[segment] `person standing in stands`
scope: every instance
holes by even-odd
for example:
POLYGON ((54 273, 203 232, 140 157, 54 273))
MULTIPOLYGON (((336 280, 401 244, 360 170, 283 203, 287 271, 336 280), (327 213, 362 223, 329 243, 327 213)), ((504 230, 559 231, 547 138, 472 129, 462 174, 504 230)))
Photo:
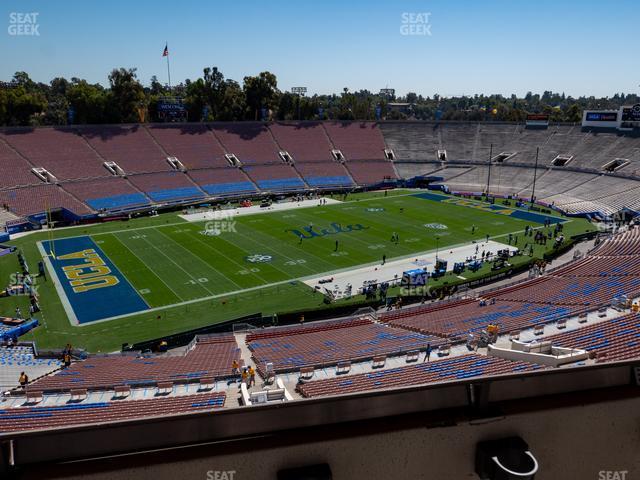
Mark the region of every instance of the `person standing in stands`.
POLYGON ((255 372, 254 368, 250 365, 249 364, 248 370, 249 380, 248 387, 255 386, 255 372))
POLYGON ((426 362, 430 361, 430 357, 432 350, 432 348, 430 344, 427 344, 426 350, 425 353, 425 358, 423 362, 423 363, 426 362))
POLYGON ((28 385, 29 379, 29 377, 24 373, 26 372, 22 371, 19 378, 19 382, 20 386, 24 389, 28 385))
POLYGON ((246 368, 243 368, 241 375, 241 383, 240 388, 244 383, 246 386, 248 379, 248 373, 246 368))
POLYGON ((235 377, 236 376, 239 374, 239 364, 237 360, 238 359, 234 359, 232 363, 232 373, 235 377))

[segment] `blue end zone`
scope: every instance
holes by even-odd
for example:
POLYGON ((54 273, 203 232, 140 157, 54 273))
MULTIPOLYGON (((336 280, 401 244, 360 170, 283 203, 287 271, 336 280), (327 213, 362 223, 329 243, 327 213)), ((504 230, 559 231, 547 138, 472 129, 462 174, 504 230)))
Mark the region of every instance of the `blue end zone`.
POLYGON ((431 193, 421 193, 412 196, 424 199, 472 208, 504 215, 523 220, 543 224, 547 219, 553 224, 565 222, 567 220, 557 217, 538 213, 515 209, 504 206, 492 204, 487 204, 456 197, 452 197, 431 193))
POLYGON ((237 193, 244 192, 255 192, 256 190, 254 186, 251 182, 248 181, 244 182, 237 182, 217 184, 209 184, 202 186, 203 190, 212 195, 220 195, 237 193))
POLYGON ((261 180, 257 181, 258 186, 263 189, 279 189, 283 190, 287 189, 304 188, 304 183, 298 178, 289 178, 285 179, 281 179, 261 180))
POLYGON ((147 192, 147 194, 152 200, 157 201, 167 201, 178 200, 188 198, 197 198, 205 196, 195 187, 183 187, 181 188, 169 189, 147 192))
POLYGON ((88 205, 95 210, 99 210, 104 209, 109 210, 149 204, 148 200, 142 193, 134 193, 130 194, 125 194, 107 197, 84 200, 88 205))
MULTIPOLYGON (((148 310, 148 306, 138 293, 89 236, 83 236, 56 240, 53 243, 55 258, 49 257, 59 282, 76 317, 80 324, 88 323, 98 320, 148 310)), ((48 255, 51 250, 49 241, 43 241, 42 246, 48 255)))
POLYGON ((350 177, 346 176, 325 176, 323 177, 315 176, 304 177, 308 185, 317 187, 320 186, 352 186, 353 182, 351 181, 350 177))

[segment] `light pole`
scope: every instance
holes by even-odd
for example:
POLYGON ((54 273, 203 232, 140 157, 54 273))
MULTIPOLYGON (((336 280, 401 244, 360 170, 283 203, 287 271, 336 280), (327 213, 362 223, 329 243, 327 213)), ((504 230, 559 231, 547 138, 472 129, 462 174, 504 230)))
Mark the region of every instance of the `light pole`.
POLYGON ((533 207, 535 200, 535 193, 537 174, 538 165, 539 153, 539 147, 537 147, 536 151, 536 155, 534 171, 534 175, 532 191, 531 198, 531 204, 533 207))
POLYGON ((490 144, 490 150, 488 164, 488 173, 487 182, 486 193, 487 201, 489 200, 489 196, 490 184, 491 176, 492 158, 493 144, 490 144))
POLYGON ((438 262, 439 244, 439 236, 437 236, 435 237, 436 241, 436 263, 438 262))

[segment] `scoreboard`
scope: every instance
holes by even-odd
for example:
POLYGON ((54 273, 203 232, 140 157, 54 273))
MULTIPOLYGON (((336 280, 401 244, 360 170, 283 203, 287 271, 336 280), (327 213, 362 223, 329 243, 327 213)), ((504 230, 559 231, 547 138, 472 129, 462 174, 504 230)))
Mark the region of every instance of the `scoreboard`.
POLYGON ((178 122, 187 121, 187 110, 181 98, 169 97, 163 97, 158 100, 157 109, 158 118, 163 121, 168 122, 178 122))
POLYGON ((598 110, 590 111, 586 110, 583 112, 582 127, 613 129, 619 128, 620 124, 619 119, 619 110, 598 110))
POLYGON ((636 104, 631 106, 623 106, 616 110, 609 110, 583 111, 582 127, 589 127, 619 129, 627 130, 628 129, 640 128, 640 104, 636 104))
POLYGON ((617 122, 618 112, 600 112, 596 111, 594 112, 586 112, 586 116, 585 120, 592 122, 617 122))
POLYGON ((526 127, 531 128, 547 128, 549 124, 549 115, 545 114, 527 114, 526 119, 526 124, 525 122, 526 127))
POLYGON ((622 107, 622 119, 621 117, 622 122, 640 122, 640 103, 635 105, 626 107, 622 107))

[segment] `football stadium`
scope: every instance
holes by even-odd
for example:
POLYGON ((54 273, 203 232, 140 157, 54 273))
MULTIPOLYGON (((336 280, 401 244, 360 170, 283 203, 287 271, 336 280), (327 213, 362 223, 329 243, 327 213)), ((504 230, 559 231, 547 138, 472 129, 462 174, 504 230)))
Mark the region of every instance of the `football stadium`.
MULTIPOLYGON (((576 93, 441 95, 426 80, 407 71, 391 77, 404 89, 365 90, 358 77, 383 85, 386 77, 346 62, 331 74, 361 90, 332 87, 334 79, 317 80, 300 88, 300 69, 270 57, 234 64, 239 52, 267 47, 222 44, 224 63, 242 82, 226 78, 216 66, 189 73, 185 40, 156 40, 155 59, 140 59, 140 67, 110 69, 110 63, 141 58, 144 53, 115 49, 107 59, 89 57, 79 46, 60 46, 68 66, 46 66, 47 44, 69 38, 56 21, 58 15, 88 18, 65 4, 6 5, 8 60, 0 71, 0 468, 3 478, 387 479, 424 478, 534 479, 632 479, 640 473, 640 96, 634 93, 596 96, 596 85, 576 84, 576 93)), ((335 12, 393 19, 375 42, 391 41, 430 55, 438 24, 453 29, 451 5, 355 1, 349 7, 332 2, 316 7, 319 20, 335 12)), ((249 2, 243 6, 268 19, 288 11, 299 35, 311 35, 305 14, 249 2)), ((537 15, 514 4, 486 1, 481 15, 537 15)), ((238 13, 241 6, 192 4, 192 18, 238 13)), ((113 13, 105 13, 94 34, 82 26, 87 46, 109 42, 100 32, 113 13)), ((612 20, 624 23, 640 12, 637 5, 620 1, 612 20)), ((468 91, 490 91, 480 76, 437 81, 464 82, 468 91)), ((354 31, 344 38, 357 46, 360 38, 354 31)), ((614 75, 605 91, 621 88, 614 75)), ((605 2, 593 2, 595 17, 605 2)), ((195 42, 199 33, 181 32, 195 42)))

